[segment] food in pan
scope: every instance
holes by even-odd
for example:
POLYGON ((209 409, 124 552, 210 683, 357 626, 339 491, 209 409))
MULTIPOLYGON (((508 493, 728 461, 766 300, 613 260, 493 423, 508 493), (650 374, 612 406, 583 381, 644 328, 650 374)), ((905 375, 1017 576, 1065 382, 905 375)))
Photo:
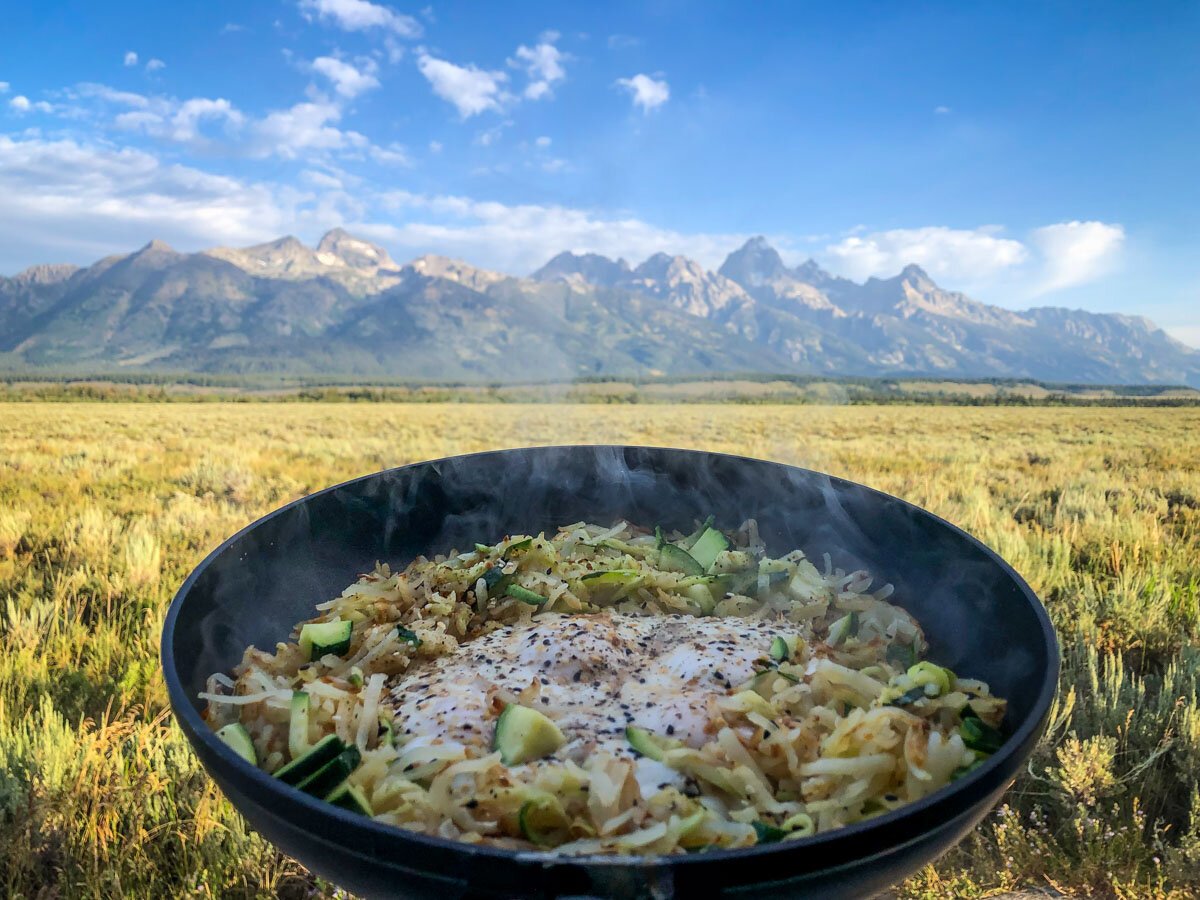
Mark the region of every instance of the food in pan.
POLYGON ((1000 749, 1005 703, 978 682, 929 661, 920 625, 892 599, 890 584, 871 592, 871 575, 834 568, 828 555, 817 566, 799 550, 771 558, 751 519, 731 533, 704 522, 689 534, 575 522, 552 535, 517 535, 435 559, 418 558, 399 573, 382 564, 325 604, 272 653, 249 647, 232 676, 216 673, 208 681, 206 719, 235 751, 286 784, 349 810, 410 830, 471 843, 572 854, 696 852, 797 839, 880 815, 942 788, 1000 749))

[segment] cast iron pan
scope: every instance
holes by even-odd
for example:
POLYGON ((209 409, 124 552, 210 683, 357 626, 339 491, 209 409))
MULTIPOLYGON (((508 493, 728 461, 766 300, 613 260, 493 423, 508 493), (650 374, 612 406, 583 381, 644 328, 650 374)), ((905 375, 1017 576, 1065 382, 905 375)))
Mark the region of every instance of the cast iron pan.
POLYGON ((621 446, 574 446, 497 451, 414 464, 357 479, 293 502, 247 527, 212 552, 186 580, 170 606, 161 643, 164 675, 177 721, 204 765, 236 807, 265 838, 319 874, 361 896, 450 898, 553 897, 866 897, 897 882, 953 846, 985 815, 1012 781, 1044 729, 1058 679, 1058 647, 1042 604, 1009 565, 971 536, 924 510, 858 484, 777 463, 704 452, 621 446), (231 670, 249 644, 268 649, 379 560, 401 567, 411 558, 492 541, 507 533, 548 533, 572 521, 657 523, 686 530, 712 512, 719 527, 732 528, 754 516, 771 553, 800 548, 819 564, 826 551, 843 570, 863 567, 897 587, 893 599, 916 616, 929 638, 931 659, 986 682, 1009 702, 1004 747, 976 771, 919 802, 856 825, 797 841, 740 850, 662 857, 562 857, 478 847, 417 835, 340 810, 286 786, 240 759, 204 724, 197 695, 210 672, 231 670))

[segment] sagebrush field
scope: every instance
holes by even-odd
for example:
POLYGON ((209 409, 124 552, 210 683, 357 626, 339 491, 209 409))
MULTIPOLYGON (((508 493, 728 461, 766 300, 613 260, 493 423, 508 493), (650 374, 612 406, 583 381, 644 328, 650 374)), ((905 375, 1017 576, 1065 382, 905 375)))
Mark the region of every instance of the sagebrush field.
POLYGON ((283 502, 347 478, 403 463, 482 449, 548 443, 629 442, 728 451, 798 464, 861 481, 931 509, 981 538, 1008 559, 1048 604, 1065 651, 1062 689, 1048 735, 1001 807, 961 847, 899 889, 902 897, 977 897, 1031 885, 1105 897, 1191 897, 1200 887, 1200 409, 1133 409, 637 405, 164 404, 0 403, 0 895, 11 897, 328 896, 334 892, 253 834, 211 784, 170 722, 158 660, 158 641, 167 602, 191 568, 224 537, 283 502))

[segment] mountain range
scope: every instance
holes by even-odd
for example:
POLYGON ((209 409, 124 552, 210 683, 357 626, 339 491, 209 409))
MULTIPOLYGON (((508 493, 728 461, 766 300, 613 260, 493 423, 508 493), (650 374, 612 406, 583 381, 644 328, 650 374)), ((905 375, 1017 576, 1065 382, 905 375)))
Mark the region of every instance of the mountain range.
POLYGON ((938 286, 919 266, 909 265, 894 277, 858 283, 832 275, 811 260, 790 268, 763 237, 751 238, 714 272, 687 258, 658 253, 636 266, 594 254, 560 253, 529 277, 515 277, 432 254, 399 266, 382 247, 335 228, 312 249, 292 236, 255 246, 180 253, 160 241, 86 266, 40 265, 0 281, 0 367, 10 370, 304 373, 418 378, 438 381, 560 379, 600 375, 694 375, 715 372, 1028 378, 1059 382, 1200 384, 1200 351, 1187 347, 1141 317, 1042 307, 1017 312, 982 303, 938 286))

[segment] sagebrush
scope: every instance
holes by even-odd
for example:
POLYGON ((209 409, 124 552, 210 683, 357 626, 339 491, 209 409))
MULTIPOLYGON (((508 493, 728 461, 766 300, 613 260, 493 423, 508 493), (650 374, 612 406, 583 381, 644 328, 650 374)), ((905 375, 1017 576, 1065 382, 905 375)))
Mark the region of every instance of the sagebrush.
POLYGON ((969 530, 1008 558, 1046 602, 1064 643, 1064 679, 1049 734, 999 809, 960 847, 898 889, 907 897, 979 897, 1022 886, 1051 886, 1068 893, 1126 897, 1195 896, 1200 881, 1200 409, 1120 409, 765 406, 92 404, 0 404, 0 894, 13 897, 326 896, 335 892, 255 836, 210 783, 171 723, 158 664, 158 639, 172 591, 211 547, 252 519, 290 499, 347 478, 415 460, 499 447, 552 443, 631 443, 706 448, 795 463, 861 481, 924 506, 969 530))

